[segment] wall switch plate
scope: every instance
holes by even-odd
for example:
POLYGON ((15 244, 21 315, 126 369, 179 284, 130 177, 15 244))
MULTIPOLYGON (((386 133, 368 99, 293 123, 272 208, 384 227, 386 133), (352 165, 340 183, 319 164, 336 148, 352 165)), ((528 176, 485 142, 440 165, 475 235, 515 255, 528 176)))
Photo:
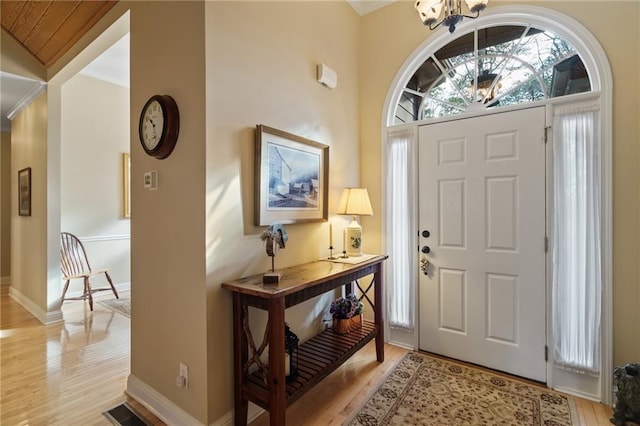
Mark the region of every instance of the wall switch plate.
POLYGON ((155 171, 144 172, 144 188, 151 190, 156 190, 158 187, 158 173, 159 172, 155 171))
POLYGON ((176 386, 179 388, 185 388, 186 386, 186 380, 181 376, 177 376, 176 379, 176 386))

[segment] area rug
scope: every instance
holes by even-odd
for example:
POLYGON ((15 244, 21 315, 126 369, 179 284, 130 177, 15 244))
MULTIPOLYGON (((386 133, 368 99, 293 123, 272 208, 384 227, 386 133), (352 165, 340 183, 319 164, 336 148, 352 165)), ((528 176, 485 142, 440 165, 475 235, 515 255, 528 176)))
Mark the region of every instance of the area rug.
POLYGON ((528 426, 569 426, 579 423, 573 405, 566 396, 545 388, 465 365, 415 352, 411 352, 405 355, 379 388, 373 393, 358 412, 345 423, 350 426, 359 425, 417 425, 452 426, 457 425, 474 426, 499 425, 528 426))
POLYGON ((121 298, 119 299, 110 299, 98 301, 97 303, 101 304, 101 305, 120 313, 130 318, 131 316, 131 306, 129 298, 121 298))

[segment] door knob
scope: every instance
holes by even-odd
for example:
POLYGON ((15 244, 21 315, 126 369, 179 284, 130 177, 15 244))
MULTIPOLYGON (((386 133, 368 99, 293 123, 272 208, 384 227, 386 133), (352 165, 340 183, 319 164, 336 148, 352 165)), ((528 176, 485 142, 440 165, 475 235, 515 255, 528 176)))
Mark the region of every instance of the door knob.
POLYGON ((423 274, 428 276, 429 274, 429 267, 430 263, 427 258, 426 256, 423 256, 420 261, 421 266, 420 266, 423 273, 423 274))
POLYGON ((422 231, 422 235, 424 238, 428 238, 430 236, 430 232, 428 230, 424 230, 422 231))
POLYGON ((423 246, 421 250, 422 252, 422 253, 426 254, 430 252, 430 247, 428 246, 423 246))

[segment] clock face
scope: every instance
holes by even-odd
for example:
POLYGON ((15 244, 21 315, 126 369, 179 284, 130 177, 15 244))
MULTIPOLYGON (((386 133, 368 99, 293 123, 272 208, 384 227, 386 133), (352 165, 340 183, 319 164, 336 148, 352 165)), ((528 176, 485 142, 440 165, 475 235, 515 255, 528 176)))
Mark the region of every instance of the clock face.
POLYGON ((153 95, 146 103, 142 109, 139 124, 139 135, 141 144, 145 152, 150 156, 160 159, 167 158, 172 152, 176 144, 178 138, 180 123, 179 111, 175 101, 170 95, 153 95))
POLYGON ((152 151, 156 149, 163 135, 164 123, 164 115, 162 107, 157 100, 152 100, 147 106, 143 113, 141 128, 140 127, 142 141, 148 151, 152 151))

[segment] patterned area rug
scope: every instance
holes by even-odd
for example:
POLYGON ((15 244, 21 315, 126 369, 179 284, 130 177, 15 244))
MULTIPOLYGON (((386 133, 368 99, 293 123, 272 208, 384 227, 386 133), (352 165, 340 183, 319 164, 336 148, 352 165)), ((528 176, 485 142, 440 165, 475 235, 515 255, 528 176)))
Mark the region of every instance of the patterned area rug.
POLYGON ((103 300, 96 302, 108 308, 116 311, 130 318, 131 316, 131 306, 129 298, 122 298, 118 299, 113 299, 103 300))
POLYGON ((529 384, 468 366, 411 351, 404 357, 385 380, 347 425, 438 425, 459 425, 472 426, 476 425, 551 426, 570 426, 579 423, 574 408, 566 396, 543 387, 529 384))

